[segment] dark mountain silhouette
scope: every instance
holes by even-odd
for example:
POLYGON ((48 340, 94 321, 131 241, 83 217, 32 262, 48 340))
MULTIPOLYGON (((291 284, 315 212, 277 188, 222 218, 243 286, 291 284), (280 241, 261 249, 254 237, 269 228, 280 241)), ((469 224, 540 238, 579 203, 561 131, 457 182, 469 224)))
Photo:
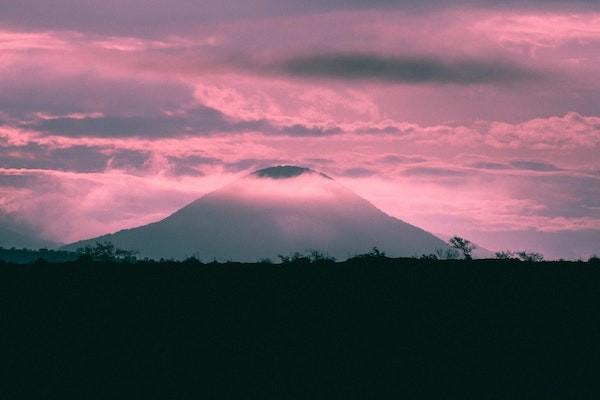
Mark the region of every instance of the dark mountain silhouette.
POLYGON ((326 175, 304 168, 293 166, 277 166, 257 171, 202 197, 159 222, 75 243, 65 247, 71 250, 101 241, 111 241, 116 247, 139 251, 142 257, 179 259, 194 255, 204 260, 229 260, 252 261, 303 250, 318 250, 335 257, 342 258, 365 252, 376 246, 391 256, 417 256, 445 247, 445 243, 430 233, 388 215, 326 175))

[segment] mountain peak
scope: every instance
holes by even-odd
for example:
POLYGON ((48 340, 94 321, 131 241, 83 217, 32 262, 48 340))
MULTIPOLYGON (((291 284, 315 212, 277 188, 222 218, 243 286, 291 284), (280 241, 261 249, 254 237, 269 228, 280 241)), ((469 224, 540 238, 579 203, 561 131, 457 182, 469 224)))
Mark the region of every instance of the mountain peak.
POLYGON ((116 247, 139 251, 141 257, 183 259, 193 254, 202 259, 249 261, 311 249, 339 258, 346 258, 355 254, 361 254, 376 246, 391 256, 410 256, 431 253, 446 246, 444 242, 431 234, 386 214, 364 199, 324 174, 309 168, 290 165, 281 165, 261 169, 199 198, 161 221, 69 245, 68 250, 110 240, 116 247))
MULTIPOLYGON (((262 169, 256 171, 251 175, 261 178, 280 179, 284 179, 297 177, 304 174, 318 174, 317 172, 309 168, 302 167, 291 165, 280 165, 278 166, 270 167, 262 169)), ((328 176, 322 173, 318 173, 320 175, 328 179, 333 179, 328 176)))

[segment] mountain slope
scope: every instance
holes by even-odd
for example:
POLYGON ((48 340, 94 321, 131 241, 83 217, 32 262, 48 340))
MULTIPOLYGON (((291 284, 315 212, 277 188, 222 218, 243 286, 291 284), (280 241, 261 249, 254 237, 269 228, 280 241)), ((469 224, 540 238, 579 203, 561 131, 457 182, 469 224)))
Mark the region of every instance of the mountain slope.
POLYGON ((66 248, 73 249, 100 241, 110 241, 118 247, 140 251, 140 255, 155 258, 182 258, 195 255, 204 260, 233 260, 248 261, 306 250, 318 250, 338 258, 344 258, 359 253, 363 253, 376 246, 392 256, 410 256, 428 253, 445 246, 444 242, 427 232, 388 215, 327 176, 308 169, 291 166, 280 166, 260 170, 225 187, 202 197, 159 222, 72 244, 66 248))
POLYGON ((18 248, 28 248, 32 249, 43 248, 54 248, 58 246, 58 244, 44 239, 37 234, 34 229, 26 224, 20 222, 10 215, 4 214, 0 214, 0 247, 7 248, 15 247, 18 248))

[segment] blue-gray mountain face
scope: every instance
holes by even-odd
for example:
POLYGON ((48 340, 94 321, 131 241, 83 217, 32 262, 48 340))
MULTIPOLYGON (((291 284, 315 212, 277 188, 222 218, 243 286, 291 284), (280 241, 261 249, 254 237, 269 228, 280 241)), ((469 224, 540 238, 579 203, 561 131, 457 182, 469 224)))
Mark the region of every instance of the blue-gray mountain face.
POLYGON ((7 248, 12 248, 10 247, 35 249, 42 248, 53 248, 58 246, 58 244, 45 239, 38 233, 34 227, 22 221, 20 221, 12 215, 4 214, 0 214, 0 247, 7 248))
POLYGON ((111 241, 116 247, 139 251, 142 257, 182 259, 194 255, 206 261, 213 260, 255 261, 264 258, 275 258, 279 254, 287 255, 295 251, 317 250, 334 257, 343 259, 353 255, 366 252, 375 246, 392 256, 411 256, 431 253, 440 248, 445 248, 444 242, 428 232, 385 214, 370 203, 323 174, 304 168, 292 166, 278 166, 257 171, 225 187, 204 196, 159 222, 72 244, 66 248, 74 249, 101 241, 111 241))

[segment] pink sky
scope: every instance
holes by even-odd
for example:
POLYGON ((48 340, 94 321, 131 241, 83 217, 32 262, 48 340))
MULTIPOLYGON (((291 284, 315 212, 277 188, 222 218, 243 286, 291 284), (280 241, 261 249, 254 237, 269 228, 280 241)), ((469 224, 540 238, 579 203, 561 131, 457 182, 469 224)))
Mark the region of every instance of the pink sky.
MULTIPOLYGON (((68 242, 150 222, 165 216, 194 199, 260 167, 285 163, 312 167, 335 178, 388 213, 435 233, 464 235, 493 249, 521 244, 509 240, 513 231, 534 235, 582 235, 597 238, 600 225, 600 8, 586 2, 530 1, 527 6, 495 7, 491 1, 459 2, 441 9, 427 2, 339 0, 323 7, 323 2, 307 1, 303 8, 290 1, 260 0, 250 7, 234 1, 176 2, 108 1, 94 7, 69 0, 0 2, 0 188, 0 214, 40 231, 49 240, 68 242)), ((600 250, 592 245, 581 254, 600 250)))

